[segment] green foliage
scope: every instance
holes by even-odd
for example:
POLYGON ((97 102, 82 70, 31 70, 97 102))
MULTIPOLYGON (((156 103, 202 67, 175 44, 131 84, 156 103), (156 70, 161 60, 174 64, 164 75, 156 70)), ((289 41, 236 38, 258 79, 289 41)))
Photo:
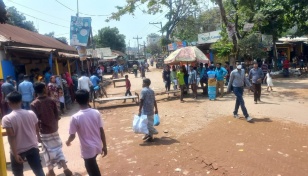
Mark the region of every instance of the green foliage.
POLYGON ((0 24, 6 23, 8 21, 7 12, 5 8, 6 7, 3 1, 4 0, 0 0, 0 24))
POLYGON ((161 38, 160 43, 159 41, 160 46, 165 46, 171 43, 171 40, 170 40, 166 38, 161 38))
POLYGON ((38 32, 34 25, 35 24, 31 21, 27 21, 25 16, 21 13, 19 13, 15 7, 10 7, 7 9, 8 15, 8 19, 9 19, 7 23, 12 25, 20 27, 30 31, 37 32, 38 32))
POLYGON ((267 52, 264 49, 261 44, 261 34, 252 33, 243 39, 239 41, 239 51, 240 49, 239 55, 246 60, 252 60, 258 58, 264 58, 267 56, 267 52))
POLYGON ((288 11, 285 15, 286 24, 288 24, 291 26, 289 27, 297 26, 297 29, 293 35, 294 36, 300 36, 307 35, 308 31, 308 21, 307 23, 308 15, 308 1, 306 0, 283 0, 281 3, 281 4, 284 9, 288 9, 288 11))
POLYGON ((188 42, 190 42, 197 41, 198 37, 197 34, 213 31, 217 30, 221 26, 220 24, 220 20, 219 9, 217 8, 213 8, 203 12, 199 15, 195 17, 193 16, 189 16, 178 23, 173 33, 173 36, 183 41, 184 40, 188 42))
POLYGON ((256 16, 256 20, 260 22, 259 23, 258 25, 261 33, 273 35, 276 41, 277 40, 279 36, 280 37, 282 33, 286 31, 291 27, 290 24, 287 24, 285 18, 285 14, 288 13, 288 10, 284 8, 280 2, 281 1, 277 2, 268 2, 265 6, 261 7, 257 15, 256 16))
POLYGON ((222 37, 221 38, 220 40, 215 43, 211 46, 211 49, 213 49, 216 55, 220 58, 225 58, 227 61, 228 56, 232 54, 233 49, 233 45, 232 42, 229 41, 228 36, 228 35, 225 28, 224 27, 221 33, 220 33, 222 37))
POLYGON ((108 47, 109 47, 113 50, 117 50, 120 51, 125 52, 126 48, 125 37, 123 34, 120 34, 118 28, 114 27, 115 28, 106 27, 99 30, 98 29, 98 34, 93 37, 97 48, 108 47))
POLYGON ((195 11, 196 9, 198 4, 197 0, 187 0, 183 1, 175 0, 126 0, 126 5, 122 7, 118 6, 115 8, 117 8, 117 12, 113 13, 112 14, 106 21, 115 20, 119 21, 122 15, 129 14, 134 15, 135 10, 141 5, 145 4, 148 8, 145 10, 141 10, 145 13, 152 14, 163 13, 162 9, 167 8, 168 12, 165 16, 168 20, 168 21, 163 27, 163 32, 166 32, 166 38, 170 38, 171 35, 174 29, 180 21, 191 15, 196 12, 195 11))

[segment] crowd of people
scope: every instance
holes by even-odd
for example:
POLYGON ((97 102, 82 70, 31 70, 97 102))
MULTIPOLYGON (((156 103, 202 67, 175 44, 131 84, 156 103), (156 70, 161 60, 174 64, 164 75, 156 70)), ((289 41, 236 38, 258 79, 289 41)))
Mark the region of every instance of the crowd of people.
MULTIPOLYGON (((96 158, 98 154, 107 155, 107 147, 103 125, 100 113, 89 106, 89 102, 97 96, 96 91, 101 96, 105 95, 107 98, 107 93, 100 85, 103 79, 103 71, 99 66, 89 77, 85 71, 81 71, 81 78, 74 74, 65 73, 60 76, 52 75, 50 68, 46 67, 44 77, 34 82, 29 75, 24 75, 23 80, 18 85, 9 75, 1 87, 2 104, 1 108, 3 117, 2 122, 2 126, 6 128, 11 149, 11 164, 14 175, 22 175, 23 169, 23 163, 26 158, 36 176, 44 175, 39 156, 38 142, 42 144, 44 157, 48 171, 47 175, 51 176, 55 175, 54 168, 57 164, 59 168, 62 168, 65 176, 71 176, 72 173, 66 164, 66 160, 62 150, 62 143, 58 131, 58 121, 65 108, 75 101, 79 104, 81 110, 72 116, 69 131, 70 136, 66 142, 68 147, 75 138, 75 134, 78 133, 81 145, 81 155, 84 160, 86 169, 89 175, 101 175, 96 162, 96 158), (88 138, 89 134, 92 138, 88 138)), ((180 101, 184 102, 184 95, 191 88, 194 97, 192 98, 197 99, 197 90, 200 84, 203 95, 208 95, 210 100, 215 100, 217 96, 223 97, 225 93, 224 86, 227 85, 227 93, 233 91, 236 97, 235 107, 233 112, 234 118, 239 118, 238 111, 240 106, 245 117, 248 122, 252 120, 247 111, 243 97, 244 87, 247 87, 254 92, 254 100, 255 104, 261 101, 261 84, 265 81, 268 85, 267 90, 272 89, 273 84, 270 70, 265 68, 264 63, 260 68, 256 61, 247 73, 240 62, 236 63, 236 69, 232 70, 227 61, 224 67, 219 63, 209 65, 201 63, 198 66, 193 64, 189 65, 166 65, 163 71, 162 76, 165 86, 166 91, 170 93, 171 85, 173 85, 173 93, 180 92, 180 101)), ((145 77, 142 72, 142 66, 145 72, 146 67, 142 64, 140 68, 143 80, 138 115, 147 115, 149 134, 144 135, 143 140, 149 141, 153 141, 153 135, 158 133, 153 125, 154 121, 154 114, 158 114, 158 109, 154 91, 150 88, 151 80, 145 77)), ((125 75, 126 83, 126 89, 125 96, 131 96, 131 84, 127 74, 125 75)))
POLYGON ((207 64, 200 63, 198 67, 194 65, 186 65, 178 66, 180 65, 170 67, 169 65, 166 65, 162 73, 162 77, 165 84, 165 88, 168 93, 170 90, 171 84, 173 84, 173 91, 180 90, 181 94, 180 99, 183 103, 183 95, 188 93, 189 87, 193 93, 193 98, 196 99, 197 97, 197 93, 198 85, 200 84, 204 95, 209 95, 209 98, 214 100, 219 94, 222 98, 224 94, 224 79, 229 80, 230 69, 227 62, 224 68, 221 63, 217 63, 215 68, 214 64, 210 65, 206 63, 207 64))
POLYGON ((75 101, 75 92, 79 89, 83 88, 89 90, 91 100, 99 94, 99 96, 107 96, 107 92, 103 88, 101 84, 103 80, 103 71, 101 67, 97 67, 89 78, 86 71, 82 71, 80 79, 77 74, 73 72, 72 76, 67 72, 60 75, 52 75, 50 66, 46 68, 43 72, 43 77, 36 69, 32 69, 30 75, 24 75, 22 74, 18 75, 18 81, 15 81, 11 76, 7 76, 6 80, 0 80, 1 94, 1 112, 2 116, 9 114, 10 110, 6 101, 5 102, 5 97, 11 92, 16 91, 20 92, 22 96, 22 108, 28 110, 30 109, 30 105, 37 95, 35 94, 33 86, 36 83, 44 83, 47 91, 47 95, 56 102, 58 110, 61 114, 65 114, 65 109, 70 109, 70 107, 75 101))
POLYGON ((99 66, 93 73, 90 78, 85 71, 82 71, 80 79, 75 73, 72 78, 68 72, 60 76, 52 75, 49 67, 47 67, 44 74, 44 78, 37 79, 37 81, 31 81, 29 75, 23 75, 22 80, 18 85, 9 75, 5 82, 1 84, 1 97, 2 103, 1 107, 2 115, 2 127, 6 129, 11 150, 11 161, 12 171, 14 175, 23 175, 23 164, 26 159, 35 175, 40 176, 46 175, 43 171, 39 154, 38 143, 41 143, 44 159, 48 169, 47 176, 55 176, 54 167, 63 168, 64 175, 69 176, 73 175, 66 164, 66 160, 62 150, 62 143, 58 131, 58 122, 60 119, 60 114, 64 112, 64 108, 70 106, 75 100, 80 106, 80 111, 73 115, 71 120, 69 133, 70 135, 66 143, 69 147, 74 139, 77 132, 81 145, 81 153, 84 160, 86 169, 89 175, 101 175, 96 162, 96 155, 101 154, 107 155, 107 146, 101 116, 98 111, 90 108, 89 103, 96 95, 95 92, 102 92, 107 96, 105 91, 98 90, 105 90, 99 86, 102 81, 102 73, 99 66), (89 134, 92 138, 88 138, 89 134))

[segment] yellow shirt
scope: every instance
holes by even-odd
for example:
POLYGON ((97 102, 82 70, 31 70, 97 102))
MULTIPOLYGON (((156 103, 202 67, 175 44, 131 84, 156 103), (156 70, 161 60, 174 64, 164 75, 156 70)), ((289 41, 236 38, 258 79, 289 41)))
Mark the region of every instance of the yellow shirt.
POLYGON ((179 71, 179 73, 178 71, 176 76, 178 80, 178 84, 181 85, 185 85, 184 77, 184 73, 183 73, 179 71))

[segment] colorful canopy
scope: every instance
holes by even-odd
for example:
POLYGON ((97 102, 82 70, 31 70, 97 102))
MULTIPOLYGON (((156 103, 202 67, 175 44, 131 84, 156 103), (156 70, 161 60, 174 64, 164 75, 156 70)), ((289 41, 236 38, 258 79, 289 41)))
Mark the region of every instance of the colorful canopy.
POLYGON ((185 62, 183 63, 190 62, 188 63, 195 62, 209 63, 209 59, 206 56, 201 50, 194 46, 189 46, 187 47, 186 47, 178 49, 170 54, 164 61, 165 64, 169 64, 173 65, 174 64, 178 64, 181 62, 185 62))

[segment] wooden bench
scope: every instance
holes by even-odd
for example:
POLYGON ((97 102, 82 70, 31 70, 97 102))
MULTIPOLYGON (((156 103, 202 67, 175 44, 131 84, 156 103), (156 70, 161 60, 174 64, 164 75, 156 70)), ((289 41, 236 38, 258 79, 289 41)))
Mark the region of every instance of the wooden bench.
POLYGON ((127 80, 125 78, 122 78, 118 79, 113 79, 112 81, 115 88, 115 83, 118 82, 125 82, 127 80))
POLYGON ((173 94, 181 92, 181 90, 177 90, 179 89, 175 90, 168 91, 160 92, 155 94, 158 95, 168 94, 169 97, 169 94, 175 93, 173 94))
POLYGON ((94 99, 93 104, 95 109, 96 107, 95 102, 96 104, 96 102, 100 104, 107 101, 120 100, 132 99, 135 100, 136 103, 139 103, 139 94, 137 93, 134 94, 136 95, 128 96, 114 97, 106 98, 102 98, 94 99))

